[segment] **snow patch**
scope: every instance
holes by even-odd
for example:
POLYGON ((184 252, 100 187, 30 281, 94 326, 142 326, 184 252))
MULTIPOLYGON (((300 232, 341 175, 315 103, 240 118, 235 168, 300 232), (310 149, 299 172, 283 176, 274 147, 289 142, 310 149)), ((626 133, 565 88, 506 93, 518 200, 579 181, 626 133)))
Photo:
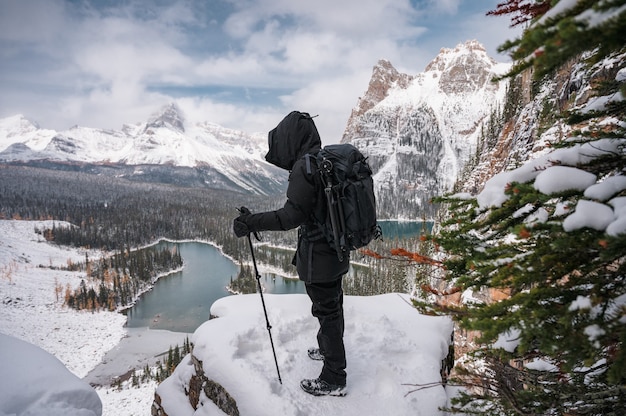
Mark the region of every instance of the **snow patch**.
MULTIPOLYGON (((411 384, 424 384, 442 381, 439 372, 441 360, 447 355, 453 323, 447 318, 420 315, 410 304, 408 295, 388 294, 368 297, 345 296, 344 300, 348 395, 340 399, 332 397, 323 398, 311 396, 302 391, 299 385, 301 379, 318 377, 322 363, 308 359, 307 348, 316 345, 317 320, 310 315, 310 301, 306 295, 264 295, 266 303, 282 380, 279 384, 259 295, 242 295, 223 298, 214 303, 210 313, 219 317, 200 326, 191 340, 194 344, 194 356, 201 360, 206 376, 218 382, 235 398, 240 413, 258 415, 339 414, 349 416, 369 414, 410 414, 441 415, 439 408, 447 403, 447 393, 441 385, 407 394, 412 389, 411 384)), ((157 388, 166 412, 171 415, 200 415, 217 414, 212 402, 207 401, 194 412, 183 389, 194 370, 188 356, 177 368, 173 375, 157 388)))
POLYGON ((604 201, 616 194, 626 189, 626 176, 618 175, 607 178, 601 182, 588 187, 584 192, 584 196, 588 198, 597 200, 604 201))
POLYGON ((575 190, 582 191, 596 182, 596 175, 590 173, 577 168, 562 166, 555 166, 547 169, 539 174, 536 178, 534 184, 535 189, 547 195, 564 192, 570 190, 575 190))
POLYGON ((69 372, 59 360, 42 349, 24 341, 0 333, 0 415, 9 415, 32 416, 38 415, 55 416, 99 416, 102 411, 102 404, 97 394, 88 384, 69 372))
POLYGON ((563 229, 567 232, 569 232, 583 228, 591 228, 600 231, 605 230, 610 223, 614 220, 613 210, 608 206, 604 204, 592 201, 584 200, 579 200, 574 213, 568 216, 563 222, 563 229))
POLYGON ((508 352, 513 353, 519 344, 520 340, 521 331, 516 328, 512 328, 504 333, 499 335, 497 341, 493 344, 493 348, 502 349, 508 352))
POLYGON ((591 303, 591 299, 589 297, 578 295, 576 300, 571 303, 568 309, 569 311, 573 311, 587 309, 591 309, 592 305, 591 303))

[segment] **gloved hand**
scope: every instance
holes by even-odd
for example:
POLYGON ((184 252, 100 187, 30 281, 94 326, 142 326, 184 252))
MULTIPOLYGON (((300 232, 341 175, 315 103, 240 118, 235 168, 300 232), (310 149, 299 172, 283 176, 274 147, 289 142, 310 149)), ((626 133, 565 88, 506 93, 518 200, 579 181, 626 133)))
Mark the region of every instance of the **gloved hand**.
POLYGON ((242 207, 237 210, 242 214, 233 220, 233 230, 236 236, 239 238, 247 235, 251 232, 248 227, 246 220, 251 213, 248 208, 242 206, 242 207))

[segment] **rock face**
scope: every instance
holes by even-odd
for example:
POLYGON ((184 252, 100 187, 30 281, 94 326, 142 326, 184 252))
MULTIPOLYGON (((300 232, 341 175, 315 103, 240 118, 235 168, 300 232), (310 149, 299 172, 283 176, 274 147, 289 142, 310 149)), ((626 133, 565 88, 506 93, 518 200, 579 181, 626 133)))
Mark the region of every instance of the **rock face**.
POLYGON ((342 138, 343 142, 349 141, 353 137, 359 137, 361 133, 360 129, 361 125, 356 122, 357 119, 387 97, 389 90, 393 87, 397 86, 400 88, 405 89, 414 78, 407 74, 402 74, 398 72, 388 60, 380 60, 374 68, 370 82, 367 91, 363 97, 359 99, 357 107, 353 109, 342 138))
MULTIPOLYGON (((533 88, 532 72, 528 70, 519 75, 511 85, 513 101, 516 109, 507 120, 492 142, 481 143, 478 151, 475 165, 464 178, 461 190, 475 194, 482 190, 484 183, 498 173, 518 167, 529 160, 540 156, 552 150, 555 143, 561 142, 575 129, 585 130, 588 122, 573 126, 567 124, 565 120, 555 115, 576 108, 583 108, 587 105, 592 105, 593 101, 606 99, 591 96, 589 92, 594 90, 593 86, 608 82, 614 82, 624 70, 609 58, 606 62, 600 62, 590 68, 583 61, 573 60, 565 64, 549 78, 534 86, 535 92, 530 92, 533 88)), ((602 123, 611 119, 596 121, 602 123)))
MULTIPOLYGON (((202 362, 191 354, 186 358, 193 367, 193 371, 189 378, 188 387, 185 392, 189 399, 189 403, 193 410, 197 410, 202 396, 209 399, 225 414, 229 416, 239 416, 240 414, 236 402, 223 386, 216 382, 207 378, 202 367, 202 362)), ((168 416, 168 414, 162 405, 162 400, 158 393, 155 393, 155 398, 151 410, 151 416, 168 416)))
POLYGON ((493 83, 491 79, 509 66, 497 63, 487 55, 484 47, 475 41, 469 41, 452 49, 442 49, 438 56, 426 67, 425 71, 414 76, 399 73, 388 61, 380 60, 375 67, 367 91, 354 108, 341 141, 352 143, 368 156, 375 174, 376 190, 380 216, 388 218, 416 218, 435 216, 436 209, 428 202, 431 198, 451 190, 464 166, 475 153, 482 128, 488 121, 494 109, 500 106, 504 97, 506 82, 493 83))

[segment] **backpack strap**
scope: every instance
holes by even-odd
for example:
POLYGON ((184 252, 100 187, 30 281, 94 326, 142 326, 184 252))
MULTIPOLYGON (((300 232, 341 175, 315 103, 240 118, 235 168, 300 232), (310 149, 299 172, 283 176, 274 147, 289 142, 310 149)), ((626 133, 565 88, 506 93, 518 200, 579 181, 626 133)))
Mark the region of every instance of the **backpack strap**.
POLYGON ((305 153, 306 171, 308 175, 311 175, 312 172, 311 167, 311 161, 310 163, 311 156, 308 152, 306 155, 305 153))
POLYGON ((323 231, 318 224, 312 227, 307 227, 306 225, 302 225, 299 229, 299 236, 304 239, 310 242, 313 242, 325 239, 325 235, 323 231))

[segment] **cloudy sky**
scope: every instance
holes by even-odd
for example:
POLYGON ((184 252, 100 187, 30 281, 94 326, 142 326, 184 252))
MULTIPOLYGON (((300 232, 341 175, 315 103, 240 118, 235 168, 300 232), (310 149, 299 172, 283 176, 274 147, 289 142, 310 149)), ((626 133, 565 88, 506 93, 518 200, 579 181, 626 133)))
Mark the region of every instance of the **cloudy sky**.
POLYGON ((267 132, 286 114, 294 109, 320 115, 316 122, 325 143, 338 142, 351 110, 367 88, 373 67, 380 58, 388 59, 399 71, 413 74, 421 72, 443 47, 450 48, 469 39, 477 39, 497 61, 508 61, 508 56, 496 54, 497 46, 515 36, 506 17, 487 17, 484 13, 495 8, 497 0, 102 0, 0 0, 0 118, 21 113, 44 128, 63 130, 77 124, 90 127, 118 129, 125 123, 141 122, 167 103, 177 102, 189 121, 208 121, 250 132, 267 132))

